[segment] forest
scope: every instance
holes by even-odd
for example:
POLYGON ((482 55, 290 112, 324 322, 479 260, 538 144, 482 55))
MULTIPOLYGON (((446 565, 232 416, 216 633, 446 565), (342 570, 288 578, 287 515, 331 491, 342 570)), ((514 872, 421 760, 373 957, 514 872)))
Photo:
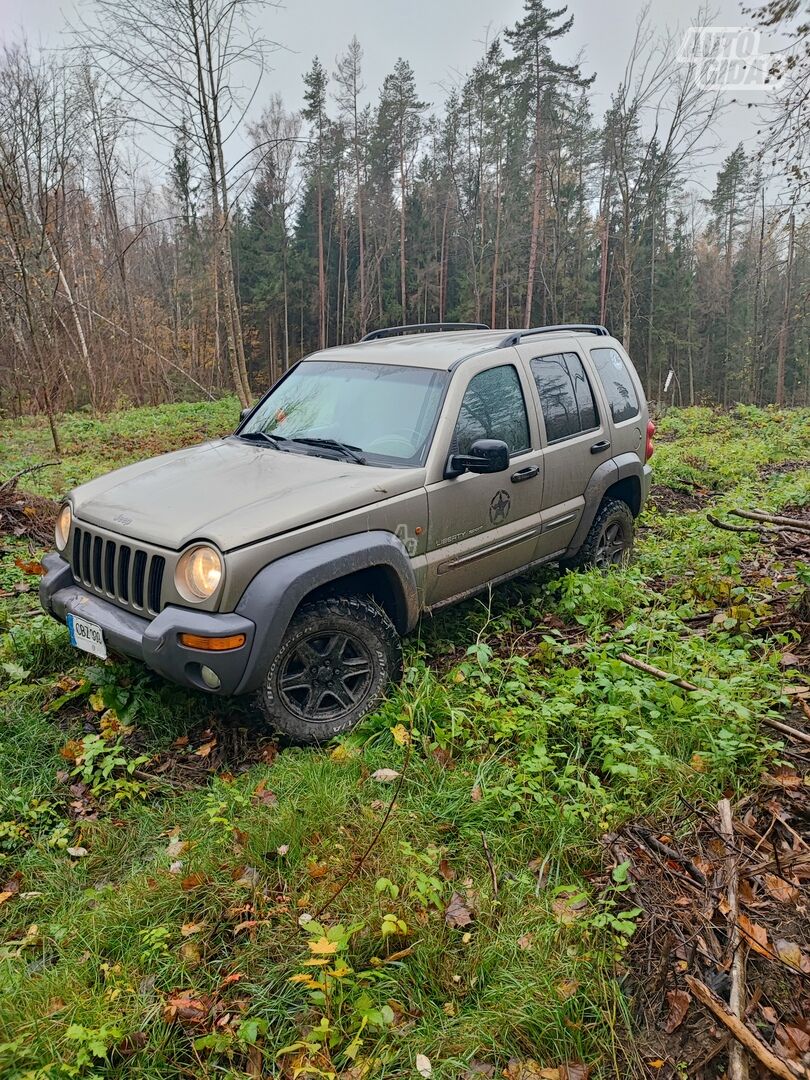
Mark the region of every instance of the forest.
POLYGON ((291 109, 273 89, 268 44, 253 27, 254 7, 244 0, 162 5, 155 0, 98 0, 58 53, 7 40, 0 55, 0 414, 46 413, 58 447, 57 417, 61 412, 237 394, 245 404, 304 354, 355 340, 374 327, 415 322, 472 321, 507 327, 582 321, 606 324, 628 347, 652 399, 671 404, 807 404, 810 399, 810 219, 807 214, 807 34, 798 3, 776 0, 755 13, 760 26, 789 35, 773 73, 782 90, 769 100, 756 143, 723 148, 721 136, 729 95, 704 88, 698 64, 679 60, 677 37, 657 30, 642 9, 635 39, 628 42, 625 75, 602 115, 592 101, 593 65, 562 61, 573 15, 527 0, 522 17, 486 42, 477 65, 439 100, 421 99, 418 58, 398 60, 378 88, 364 84, 362 41, 355 37, 302 70, 303 108, 291 109))

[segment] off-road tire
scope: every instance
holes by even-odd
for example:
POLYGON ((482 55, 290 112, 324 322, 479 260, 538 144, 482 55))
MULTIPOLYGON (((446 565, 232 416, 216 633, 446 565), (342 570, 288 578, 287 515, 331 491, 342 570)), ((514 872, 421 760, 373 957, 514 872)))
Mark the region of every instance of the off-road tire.
POLYGON ((386 613, 370 599, 357 596, 339 596, 308 603, 297 611, 268 670, 259 694, 259 706, 269 725, 297 744, 320 744, 348 731, 381 703, 390 684, 399 680, 402 668, 401 639, 386 613))
POLYGON ((607 568, 611 565, 622 565, 628 561, 633 546, 634 530, 634 519, 631 509, 624 501, 617 499, 605 499, 601 505, 586 537, 578 552, 572 557, 560 560, 560 566, 565 569, 575 570, 596 567, 607 568), (621 549, 610 553, 608 558, 604 549, 606 537, 610 537, 612 530, 621 541, 621 549))

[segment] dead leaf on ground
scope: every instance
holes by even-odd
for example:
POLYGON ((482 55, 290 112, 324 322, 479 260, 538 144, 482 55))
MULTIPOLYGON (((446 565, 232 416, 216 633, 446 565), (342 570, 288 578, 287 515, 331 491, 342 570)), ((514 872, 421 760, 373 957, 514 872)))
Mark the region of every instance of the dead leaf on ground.
POLYGON ((194 752, 195 755, 204 758, 208 757, 217 744, 217 740, 215 736, 213 739, 200 745, 194 752))
POLYGON ((173 839, 168 845, 166 849, 166 855, 172 859, 177 859, 188 847, 188 842, 177 839, 173 839))
POLYGON ((190 922, 182 924, 181 929, 181 936, 186 937, 192 936, 206 928, 207 923, 203 921, 201 922, 190 922))
POLYGON ((278 799, 274 792, 267 789, 265 780, 261 780, 254 790, 252 800, 254 805, 272 806, 277 805, 278 799))
POLYGON ((164 1009, 164 1020, 169 1024, 175 1021, 186 1027, 198 1027, 205 1024, 210 1016, 214 1002, 213 998, 209 995, 201 995, 198 999, 187 994, 180 993, 170 997, 164 1009))
POLYGON ((396 770, 388 768, 381 768, 372 773, 370 778, 376 781, 386 783, 392 782, 400 776, 400 773, 396 770))
POLYGON ((14 565, 24 573, 31 575, 42 576, 45 572, 42 562, 37 561, 26 561, 20 558, 14 558, 14 565))
POLYGON ((390 730, 396 744, 400 746, 405 746, 410 744, 411 740, 410 732, 403 724, 399 723, 390 730))
POLYGON ((745 940, 751 949, 761 955, 773 959, 774 951, 769 947, 766 927, 752 922, 744 913, 740 913, 738 920, 741 931, 745 940))
POLYGON ((770 873, 765 873, 762 880, 767 891, 771 897, 781 902, 793 904, 797 903, 800 897, 800 892, 798 887, 798 883, 792 883, 782 878, 770 873))
POLYGON ((482 797, 482 793, 480 785, 477 784, 472 788, 470 797, 472 802, 479 802, 482 797))
POLYGON ((446 881, 450 881, 455 880, 456 876, 455 870, 450 865, 447 859, 443 857, 440 861, 438 869, 439 875, 441 877, 446 881))
POLYGON ((780 786, 786 789, 797 789, 802 787, 803 783, 803 778, 796 770, 789 766, 780 766, 768 774, 763 777, 763 781, 772 785, 780 786))
POLYGON ((577 1062, 569 1062, 562 1067, 561 1074, 561 1080, 588 1080, 591 1070, 591 1068, 583 1063, 577 1062))
POLYGON ((473 916, 463 897, 458 892, 454 892, 448 905, 445 911, 445 922, 449 927, 456 928, 460 928, 468 925, 473 922, 473 916))
POLYGON ((441 766, 445 768, 453 768, 452 754, 448 749, 436 746, 432 749, 431 754, 435 761, 441 766))
POLYGON ((669 1010, 664 1030, 668 1034, 672 1034, 683 1023, 691 1003, 691 996, 688 992, 674 988, 666 993, 669 1010))
POLYGON ((558 995, 562 1000, 567 1000, 575 994, 580 984, 578 980, 574 979, 564 979, 556 987, 558 995))
POLYGON ((801 1028, 786 1024, 779 1024, 776 1029, 777 1051, 783 1057, 795 1060, 810 1051, 810 1034, 801 1028))
POLYGON ((490 1080, 495 1074, 495 1066, 489 1063, 480 1062, 473 1059, 468 1065, 466 1072, 464 1073, 463 1080, 477 1080, 482 1076, 486 1080, 490 1080))
POLYGON ((182 961, 190 966, 197 966, 201 961, 202 957, 199 945, 195 942, 191 941, 184 941, 180 947, 180 954, 182 961))
POLYGON ((518 945, 521 950, 526 951, 531 950, 534 940, 534 935, 531 933, 527 933, 518 938, 518 945))
POLYGON ((203 873, 195 872, 182 879, 181 884, 181 888, 185 891, 190 891, 202 885, 206 882, 206 877, 203 873))
POLYGON ((775 951, 779 958, 786 964, 796 969, 810 974, 810 957, 803 953, 799 945, 794 942, 782 939, 778 939, 775 944, 775 951))
POLYGON ((234 880, 237 885, 245 886, 255 888, 260 884, 260 876, 258 870, 253 867, 245 865, 237 870, 233 876, 234 880))
POLYGON ((783 667, 794 667, 801 666, 802 662, 800 658, 795 654, 789 651, 785 651, 780 655, 779 664, 783 667))
POLYGON ((416 1070, 425 1080, 429 1080, 433 1073, 432 1065, 428 1057, 422 1054, 417 1054, 415 1061, 416 1070))
POLYGON ((522 1060, 511 1058, 503 1074, 508 1080, 563 1080, 563 1074, 558 1067, 549 1068, 541 1067, 538 1062, 531 1058, 522 1060))
POLYGON ((552 910, 556 918, 563 924, 570 924, 585 914, 588 906, 587 898, 580 889, 570 888, 559 892, 552 902, 552 910))

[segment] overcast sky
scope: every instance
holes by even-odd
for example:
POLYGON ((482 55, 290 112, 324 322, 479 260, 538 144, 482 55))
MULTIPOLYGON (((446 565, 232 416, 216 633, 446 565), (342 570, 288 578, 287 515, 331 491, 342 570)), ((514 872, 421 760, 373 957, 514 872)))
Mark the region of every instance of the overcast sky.
MULTIPOLYGON (((413 65, 422 98, 439 106, 447 88, 468 71, 480 56, 483 42, 520 18, 523 0, 289 0, 283 7, 268 6, 256 16, 263 32, 282 46, 272 56, 257 99, 257 109, 272 93, 280 93, 290 108, 300 105, 303 74, 316 54, 331 73, 337 56, 355 33, 364 48, 364 79, 368 98, 376 98, 382 79, 401 55, 413 65)), ((568 60, 581 52, 583 72, 596 75, 592 100, 598 119, 609 103, 610 94, 622 77, 642 0, 569 0, 569 11, 575 16, 572 33, 554 45, 560 59, 568 60)), ((78 5, 72 0, 0 0, 0 38, 8 42, 23 33, 31 44, 58 45, 66 20, 74 17, 78 5)), ((712 164, 716 165, 740 140, 752 149, 756 133, 755 110, 731 104, 718 133, 722 143, 712 164)), ((656 28, 677 27, 685 31, 699 7, 683 0, 650 0, 650 17, 656 28)), ((738 0, 715 0, 712 23, 721 26, 746 26, 738 0)), ((707 168, 700 171, 708 184, 714 179, 707 168)), ((84 0, 84 7, 92 9, 92 0, 84 0)), ((749 93, 746 100, 762 101, 749 93)))

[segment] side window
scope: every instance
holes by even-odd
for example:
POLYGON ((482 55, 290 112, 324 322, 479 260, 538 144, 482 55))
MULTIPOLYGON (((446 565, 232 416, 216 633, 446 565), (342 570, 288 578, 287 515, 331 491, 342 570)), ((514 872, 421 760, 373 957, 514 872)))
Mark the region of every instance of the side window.
POLYGON ((598 416, 590 384, 580 358, 576 353, 565 353, 536 358, 531 361, 531 368, 537 388, 545 423, 548 441, 552 443, 598 426, 598 416))
POLYGON ((614 348, 591 348, 591 356, 605 391, 610 407, 613 419, 616 423, 635 417, 639 411, 639 403, 633 383, 623 359, 614 348))
POLYGON ((453 441, 455 453, 468 454, 472 443, 479 438, 503 439, 512 454, 529 448, 528 422, 523 394, 516 369, 509 364, 481 372, 473 377, 465 392, 460 410, 453 441))

